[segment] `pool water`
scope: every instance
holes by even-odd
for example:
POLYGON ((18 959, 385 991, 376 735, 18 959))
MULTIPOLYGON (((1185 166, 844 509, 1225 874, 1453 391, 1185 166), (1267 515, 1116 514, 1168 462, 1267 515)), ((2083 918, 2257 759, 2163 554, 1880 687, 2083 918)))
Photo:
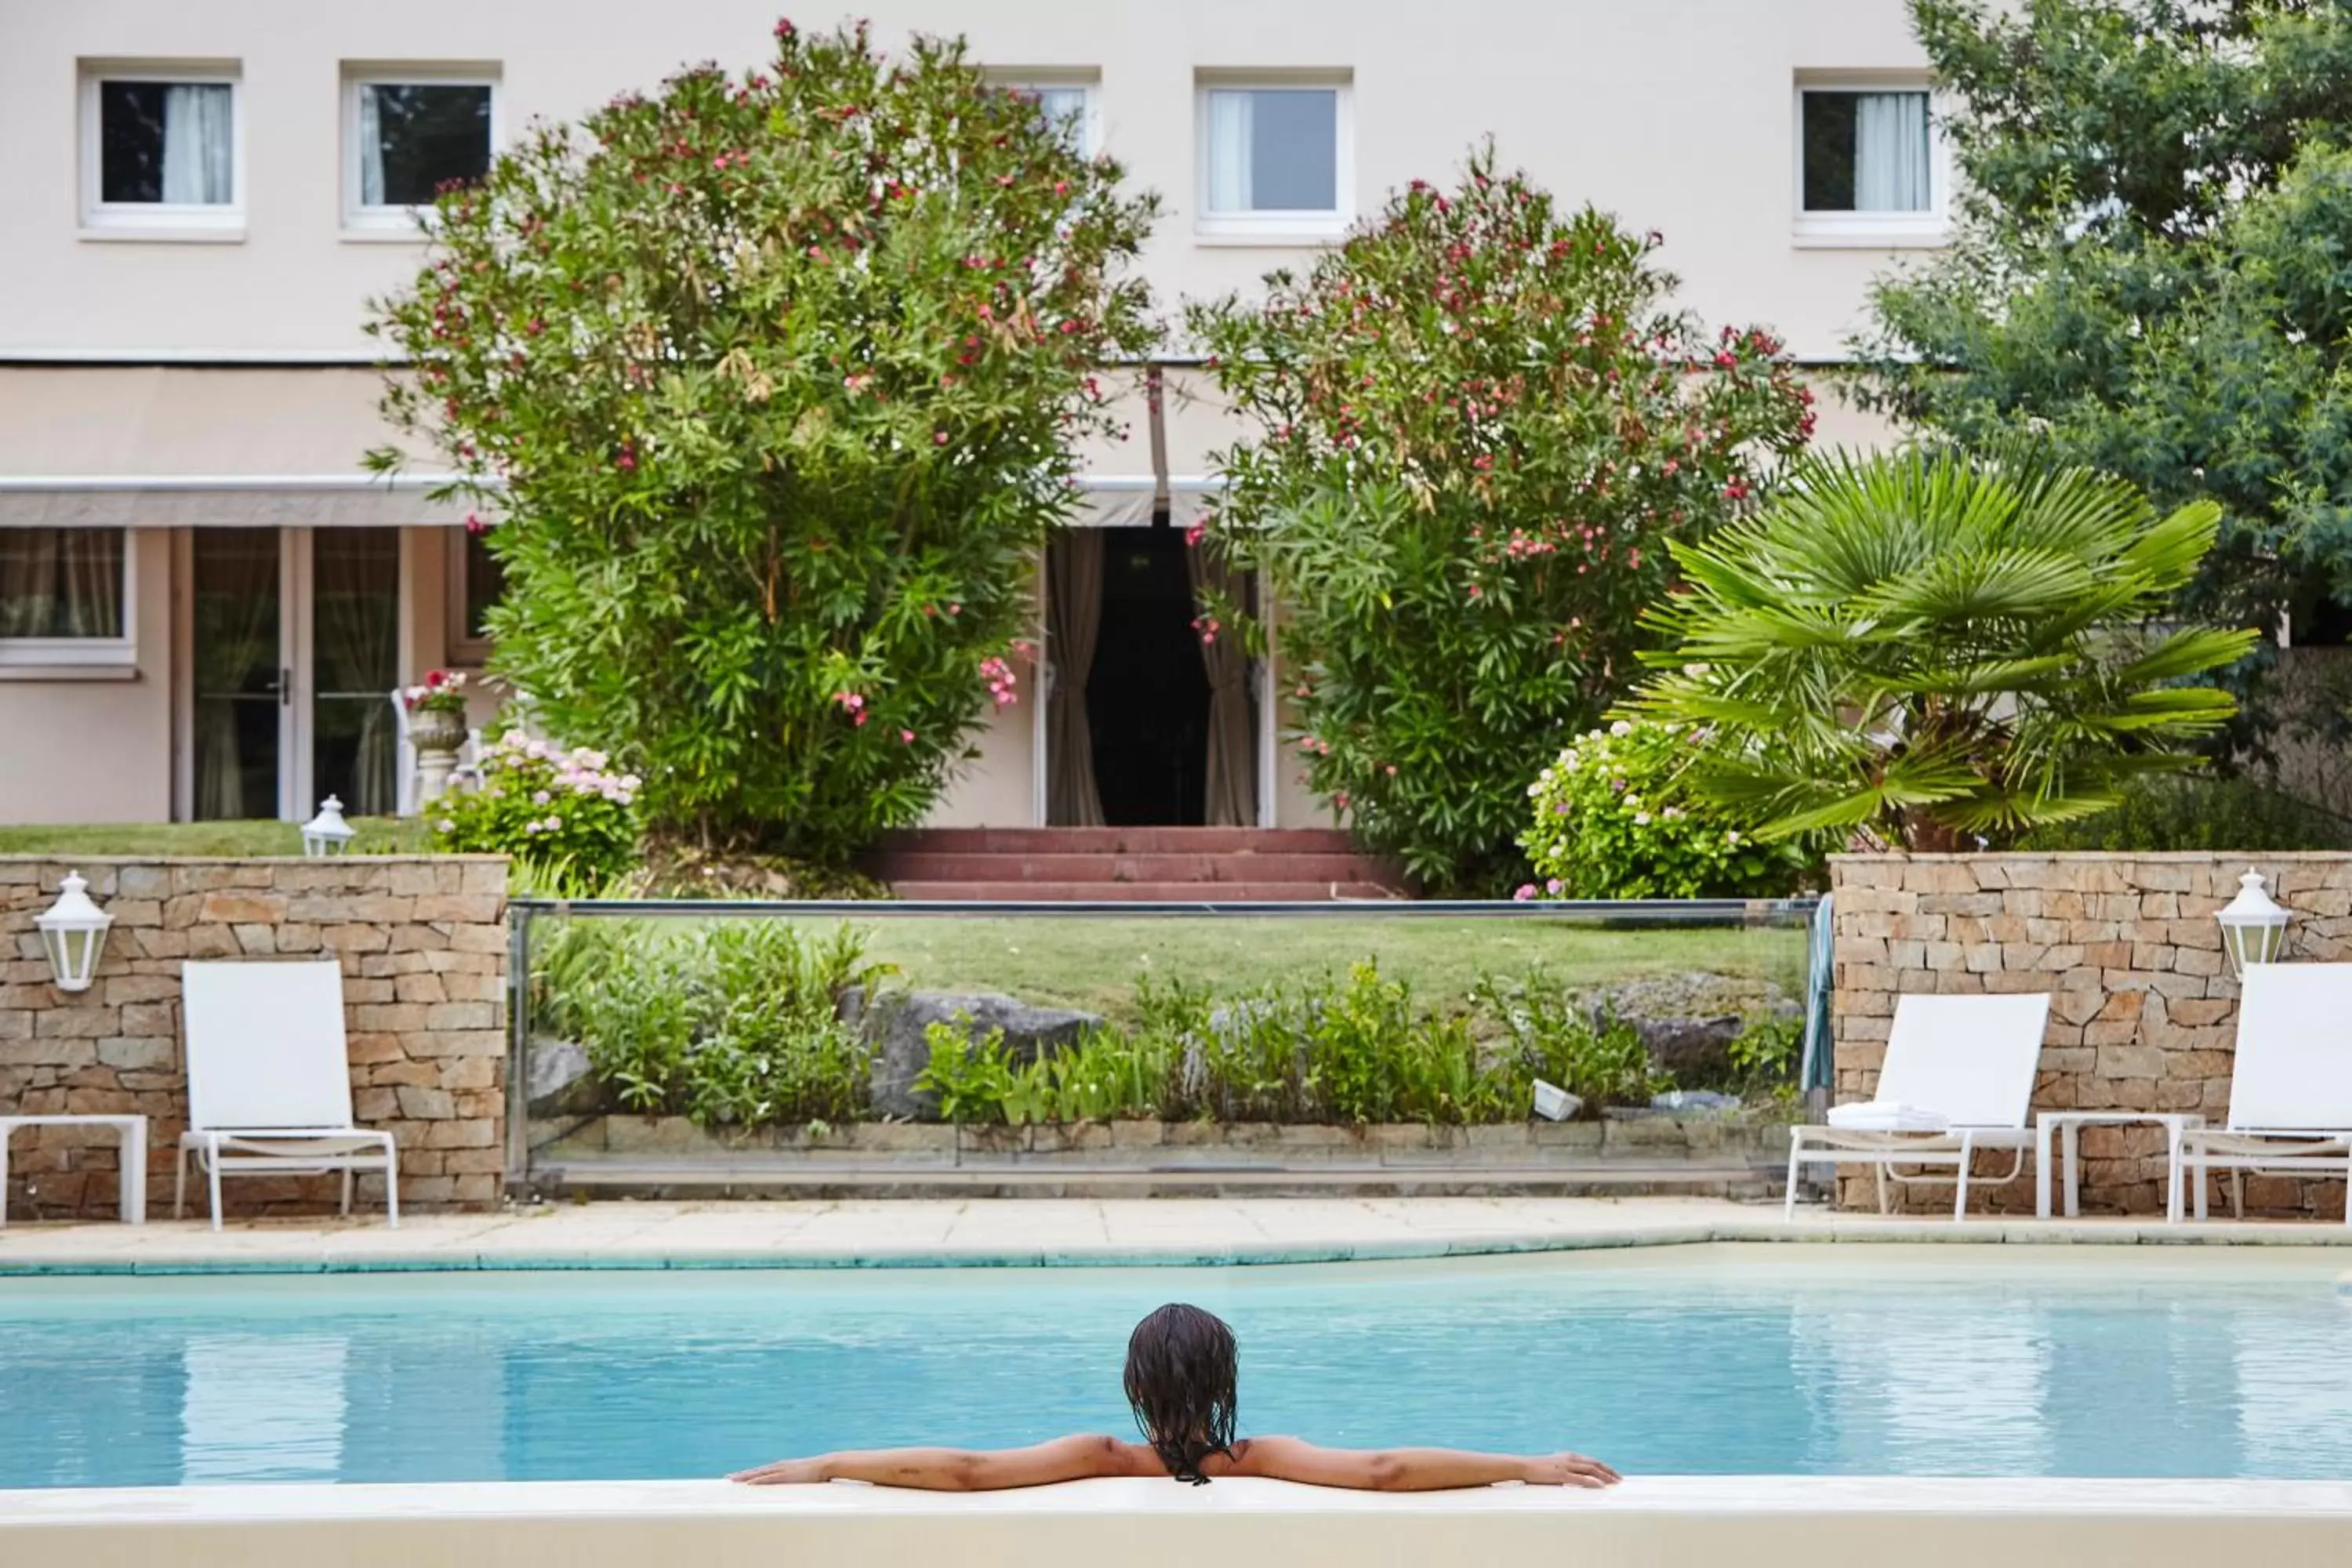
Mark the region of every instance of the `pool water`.
POLYGON ((1165 1300, 1190 1300, 1230 1317, 1241 1336, 1243 1431, 1293 1432, 1339 1445, 1432 1443, 1530 1451, 1576 1447, 1642 1472, 2319 1478, 2352 1476, 2352 1300, 2326 1268, 2114 1268, 1624 1262, 1576 1258, 1238 1269, 583 1273, 0 1280, 0 1487, 695 1477, 827 1447, 900 1444, 1016 1445, 1074 1430, 1131 1431, 1118 1387, 1119 1359, 1132 1321, 1165 1300))

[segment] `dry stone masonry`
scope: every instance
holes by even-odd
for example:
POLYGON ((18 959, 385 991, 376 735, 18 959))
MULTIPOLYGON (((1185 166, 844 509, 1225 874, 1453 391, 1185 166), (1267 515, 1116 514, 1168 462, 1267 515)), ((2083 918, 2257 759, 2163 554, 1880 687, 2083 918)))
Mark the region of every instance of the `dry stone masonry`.
MULTIPOLYGON (((179 1004, 181 963, 188 959, 337 959, 342 967, 355 1114, 360 1123, 393 1131, 398 1145, 404 1205, 470 1207, 494 1206, 502 1194, 506 862, 496 857, 357 858, 309 860, 0 858, 0 1113, 142 1113, 149 1117, 151 1211, 165 1213, 186 1105, 179 1004), (82 994, 55 986, 32 921, 68 871, 79 869, 114 921, 93 986, 82 994)), ((117 1197, 115 1140, 104 1129, 21 1129, 12 1143, 10 1215, 59 1217, 111 1215, 117 1197)), ((229 1184, 231 1212, 317 1208, 333 1202, 338 1178, 247 1178, 229 1184)))
MULTIPOLYGON (((2198 1111, 2218 1124, 2228 1112, 2237 996, 2215 916, 2250 867, 2268 877, 2273 895, 2295 912, 2285 957, 2290 960, 2352 960, 2352 854, 2074 854, 1833 857, 1835 1093, 1839 1101, 1867 1098, 1875 1083, 1898 994, 2048 991, 2053 998, 2033 1107, 2198 1111)), ((2162 1129, 2139 1124, 2082 1130, 2084 1208, 2160 1213, 2166 1161, 2162 1129)), ((2345 1183, 2247 1176, 2248 1213, 2341 1215, 2345 1183)), ((2031 1213, 2034 1198, 2029 1176, 1983 1192, 1989 1207, 2031 1213)), ((1874 1205, 1869 1175, 1842 1180, 1847 1206, 1874 1205)), ((1948 1206, 1949 1185, 1917 1190, 1919 1205, 1948 1206)), ((1979 1157, 1979 1174, 2007 1171, 2010 1155, 1979 1157)), ((2226 1205, 2225 1179, 2216 1177, 2215 1202, 2226 1205)))

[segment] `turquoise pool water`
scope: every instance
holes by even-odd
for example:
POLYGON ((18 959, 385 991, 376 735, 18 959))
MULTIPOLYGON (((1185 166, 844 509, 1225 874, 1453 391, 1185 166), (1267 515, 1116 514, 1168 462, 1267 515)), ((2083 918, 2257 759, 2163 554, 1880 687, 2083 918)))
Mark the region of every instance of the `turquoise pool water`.
POLYGON ((2336 1478, 2352 1475, 2352 1298, 2313 1267, 2252 1271, 1681 1264, 1554 1258, 1297 1268, 375 1276, 0 1281, 0 1487, 160 1485, 269 1480, 408 1481, 709 1476, 779 1455, 899 1442, 1011 1445, 1076 1429, 1129 1430, 1117 1374, 1131 1321, 1164 1300, 1189 1299, 1231 1317, 1242 1339, 1242 1426, 1353 1445, 1417 1442, 1538 1450, 1573 1446, 1647 1472, 2336 1478))

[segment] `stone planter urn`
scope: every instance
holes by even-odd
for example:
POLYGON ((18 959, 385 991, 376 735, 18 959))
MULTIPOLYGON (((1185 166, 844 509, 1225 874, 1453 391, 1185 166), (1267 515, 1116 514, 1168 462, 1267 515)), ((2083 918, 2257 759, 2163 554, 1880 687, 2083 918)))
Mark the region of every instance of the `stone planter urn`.
POLYGON ((446 791, 468 732, 462 713, 427 708, 410 715, 410 740, 416 755, 419 803, 433 801, 446 791))

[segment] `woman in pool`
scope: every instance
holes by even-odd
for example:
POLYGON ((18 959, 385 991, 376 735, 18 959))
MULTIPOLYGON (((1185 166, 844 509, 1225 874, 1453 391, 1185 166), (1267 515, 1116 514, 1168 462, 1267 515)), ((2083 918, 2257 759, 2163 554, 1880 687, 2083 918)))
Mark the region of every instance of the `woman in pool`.
POLYGON ((1524 1458, 1437 1448, 1347 1450, 1325 1448, 1291 1437, 1235 1438, 1236 1347, 1234 1332, 1224 1321, 1195 1307, 1171 1303, 1145 1317, 1130 1336, 1124 1387, 1145 1442, 1138 1445, 1108 1436, 1071 1436, 1025 1448, 994 1451, 914 1448, 839 1453, 778 1462, 739 1473, 730 1479, 760 1486, 849 1480, 927 1490, 971 1491, 1022 1488, 1099 1477, 1167 1477, 1195 1485, 1221 1477, 1257 1477, 1335 1488, 1391 1491, 1440 1490, 1505 1482, 1601 1488, 1621 1479, 1608 1465, 1575 1453, 1524 1458))

